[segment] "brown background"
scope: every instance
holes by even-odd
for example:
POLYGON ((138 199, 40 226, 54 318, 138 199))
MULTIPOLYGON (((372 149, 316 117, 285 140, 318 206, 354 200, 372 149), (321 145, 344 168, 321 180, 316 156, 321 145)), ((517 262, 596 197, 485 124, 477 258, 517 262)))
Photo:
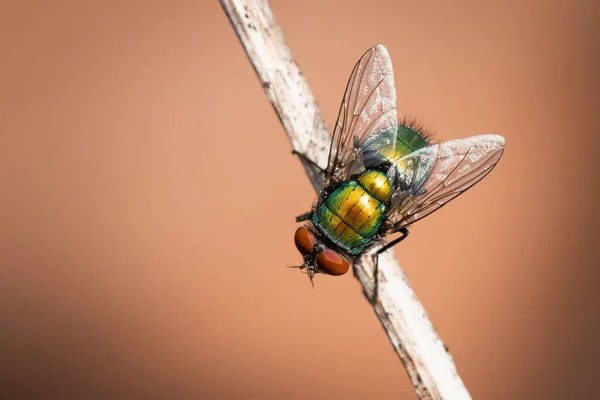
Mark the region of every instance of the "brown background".
MULTIPOLYGON (((293 245, 294 216, 308 209, 315 196, 229 24, 216 1, 98 1, 16 2, 0 5, 1 32, 0 247, 1 384, 6 398, 413 398, 415 392, 355 279, 318 277, 314 292, 305 276, 284 267, 301 261, 293 245)), ((450 2, 433 5, 397 2, 274 1, 273 9, 331 127, 349 74, 360 55, 373 44, 385 43, 394 61, 400 113, 415 116, 436 133, 437 141, 480 133, 501 133, 507 140, 506 152, 497 169, 473 190, 413 228, 411 237, 395 251, 435 326, 448 345, 468 389, 477 399, 592 398, 600 395, 598 294, 597 179, 600 8, 597 3, 543 2, 450 2)))

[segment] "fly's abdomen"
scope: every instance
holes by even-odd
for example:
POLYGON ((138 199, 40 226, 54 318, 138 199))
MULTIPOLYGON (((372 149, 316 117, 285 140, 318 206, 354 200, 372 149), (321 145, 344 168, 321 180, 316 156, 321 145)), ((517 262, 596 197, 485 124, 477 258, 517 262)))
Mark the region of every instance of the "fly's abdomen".
POLYGON ((376 149, 372 149, 368 147, 365 150, 365 160, 368 160, 368 164, 372 166, 376 166, 386 162, 394 163, 401 158, 415 151, 427 146, 428 142, 424 135, 416 128, 411 125, 399 125, 397 132, 396 141, 393 146, 386 146, 376 149))
POLYGON ((385 203, 390 195, 391 188, 386 175, 378 171, 364 171, 355 181, 349 181, 344 183, 324 200, 313 217, 313 222, 318 229, 336 244, 352 254, 358 254, 367 245, 378 230, 385 214, 385 203))

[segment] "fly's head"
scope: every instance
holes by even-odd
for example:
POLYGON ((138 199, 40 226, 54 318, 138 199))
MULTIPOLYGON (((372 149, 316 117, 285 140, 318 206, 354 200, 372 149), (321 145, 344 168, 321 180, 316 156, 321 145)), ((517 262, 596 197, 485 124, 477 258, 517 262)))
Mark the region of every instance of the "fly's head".
POLYGON ((350 264, 345 258, 336 251, 326 246, 323 240, 319 238, 319 235, 303 226, 297 229, 294 236, 294 241, 297 248, 303 257, 303 264, 297 268, 308 270, 307 273, 312 282, 315 273, 322 273, 337 276, 345 274, 348 271, 350 264))

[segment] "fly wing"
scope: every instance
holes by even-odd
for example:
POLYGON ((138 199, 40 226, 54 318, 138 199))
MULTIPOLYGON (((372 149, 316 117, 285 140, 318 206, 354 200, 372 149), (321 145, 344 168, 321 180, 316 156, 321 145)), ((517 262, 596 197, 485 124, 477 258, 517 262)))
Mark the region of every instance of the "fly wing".
POLYGON ((394 163, 389 174, 394 183, 395 190, 391 197, 387 217, 387 225, 386 234, 392 233, 419 220, 435 211, 470 188, 483 178, 492 170, 499 160, 504 150, 504 138, 497 135, 480 135, 467 138, 453 140, 429 146, 414 152, 400 159, 394 163))
POLYGON ((365 53, 354 67, 348 83, 333 134, 325 178, 325 188, 330 188, 339 182, 346 180, 353 174, 361 171, 364 167, 363 155, 365 145, 368 139, 369 149, 373 151, 395 145, 397 126, 396 97, 393 72, 391 60, 387 50, 382 44, 370 49, 365 53))

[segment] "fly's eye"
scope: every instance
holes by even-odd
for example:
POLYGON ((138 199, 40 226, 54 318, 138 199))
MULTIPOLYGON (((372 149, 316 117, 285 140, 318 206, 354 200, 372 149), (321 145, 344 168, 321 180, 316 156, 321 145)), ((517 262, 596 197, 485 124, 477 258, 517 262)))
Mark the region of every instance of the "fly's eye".
POLYGON ((294 241, 296 246, 298 250, 301 254, 306 255, 312 253, 316 239, 313 233, 307 229, 303 227, 299 227, 296 231, 294 237, 294 241))
POLYGON ((325 249, 319 253, 317 257, 317 264, 320 270, 330 275, 342 275, 348 271, 349 265, 347 261, 343 258, 336 252, 330 249, 325 249))

